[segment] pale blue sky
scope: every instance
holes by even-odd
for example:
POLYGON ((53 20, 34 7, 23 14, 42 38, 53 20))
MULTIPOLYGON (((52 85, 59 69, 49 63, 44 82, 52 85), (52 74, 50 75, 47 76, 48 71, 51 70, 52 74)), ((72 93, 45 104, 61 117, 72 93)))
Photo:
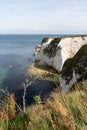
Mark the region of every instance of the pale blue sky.
POLYGON ((0 33, 25 33, 23 34, 30 33, 28 34, 34 33, 32 34, 41 33, 58 33, 56 34, 65 33, 87 33, 87 0, 0 0, 0 33))

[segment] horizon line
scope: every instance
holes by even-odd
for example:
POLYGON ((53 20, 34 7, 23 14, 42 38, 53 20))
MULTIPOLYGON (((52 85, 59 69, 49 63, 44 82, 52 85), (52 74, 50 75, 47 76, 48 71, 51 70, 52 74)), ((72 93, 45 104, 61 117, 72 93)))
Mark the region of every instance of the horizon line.
POLYGON ((0 35, 87 35, 87 33, 0 33, 0 35))

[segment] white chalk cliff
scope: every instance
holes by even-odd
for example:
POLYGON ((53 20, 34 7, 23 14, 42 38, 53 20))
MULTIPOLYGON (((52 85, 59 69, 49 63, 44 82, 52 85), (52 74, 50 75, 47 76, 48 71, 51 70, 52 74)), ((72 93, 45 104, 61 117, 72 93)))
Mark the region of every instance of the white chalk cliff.
POLYGON ((68 59, 73 57, 83 45, 87 44, 87 36, 67 36, 69 37, 56 38, 50 37, 52 38, 44 38, 41 44, 41 45, 36 46, 35 51, 35 60, 41 61, 40 62, 41 64, 45 63, 50 66, 54 67, 58 72, 61 72, 65 61, 68 59))
POLYGON ((73 58, 66 60, 63 67, 59 80, 60 80, 60 85, 62 89, 62 93, 68 92, 66 91, 70 88, 71 88, 74 83, 79 80, 80 81, 84 79, 87 79, 87 44, 83 46, 80 48, 80 49, 73 58))
POLYGON ((87 80, 87 36, 83 36, 83 35, 81 36, 71 36, 59 38, 54 38, 52 37, 48 38, 44 38, 42 41, 41 45, 36 46, 35 51, 35 60, 40 62, 38 63, 41 65, 42 65, 46 64, 55 68, 60 74, 59 79, 61 88, 63 93, 67 92, 68 89, 72 87, 72 85, 78 80, 82 80, 80 79, 86 78, 87 80))

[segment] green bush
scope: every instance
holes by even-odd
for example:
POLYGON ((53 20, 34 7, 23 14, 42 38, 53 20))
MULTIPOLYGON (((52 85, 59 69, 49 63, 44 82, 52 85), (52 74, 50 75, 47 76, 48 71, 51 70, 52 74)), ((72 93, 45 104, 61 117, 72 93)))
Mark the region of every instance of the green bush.
POLYGON ((42 101, 40 97, 41 96, 35 96, 34 99, 36 105, 40 105, 42 102, 42 101))

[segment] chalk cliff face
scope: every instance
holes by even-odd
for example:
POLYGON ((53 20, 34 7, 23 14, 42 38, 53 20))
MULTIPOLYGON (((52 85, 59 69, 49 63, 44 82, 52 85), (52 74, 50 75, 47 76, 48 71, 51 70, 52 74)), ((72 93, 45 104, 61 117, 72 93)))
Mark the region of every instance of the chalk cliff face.
POLYGON ((87 44, 87 36, 70 36, 72 37, 68 36, 70 37, 55 38, 51 37, 53 38, 44 38, 42 41, 41 45, 37 46, 36 45, 35 52, 35 59, 39 61, 40 61, 41 64, 45 63, 50 66, 52 66, 59 72, 61 72, 63 66, 65 61, 68 59, 73 57, 83 45, 87 44))
POLYGON ((41 63, 45 63, 49 65, 50 66, 52 66, 53 61, 53 57, 50 57, 44 52, 48 47, 53 39, 54 38, 44 38, 42 41, 41 45, 36 46, 35 51, 35 59, 41 62, 41 63))
POLYGON ((86 79, 87 79, 87 44, 83 46, 82 46, 80 50, 78 51, 74 57, 65 61, 62 71, 60 77, 60 85, 62 88, 62 92, 64 93, 70 88, 71 88, 74 83, 79 80, 86 79))

